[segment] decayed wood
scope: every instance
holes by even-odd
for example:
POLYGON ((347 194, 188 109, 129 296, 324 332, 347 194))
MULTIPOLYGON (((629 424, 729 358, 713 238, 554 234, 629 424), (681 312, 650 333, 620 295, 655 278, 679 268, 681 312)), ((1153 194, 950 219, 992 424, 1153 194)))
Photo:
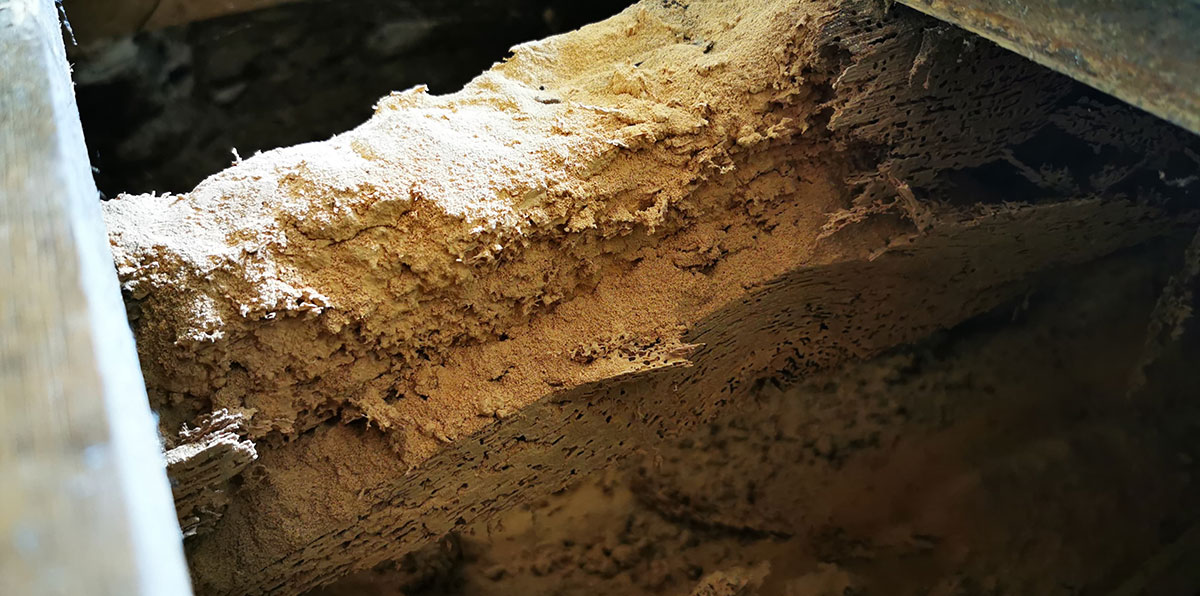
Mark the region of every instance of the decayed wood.
POLYGON ((1121 167, 1071 176, 1012 151, 1046 127, 1071 135, 1077 119, 1101 117, 1115 128, 1085 140, 1099 146, 1145 143, 1138 169, 1163 158, 1173 138, 1148 125, 1122 127, 1125 106, 1076 104, 1079 87, 1018 57, 911 13, 880 23, 870 1, 696 1, 685 3, 644 2, 601 24, 514 49, 514 56, 451 96, 435 97, 418 88, 381 99, 371 120, 338 138, 249 158, 184 195, 121 197, 104 206, 153 401, 170 429, 220 408, 245 416, 263 473, 245 482, 213 529, 188 543, 198 591, 217 594, 296 593, 401 554, 463 524, 548 493, 637 449, 745 403, 751 387, 771 377, 805 374, 905 343, 999 304, 1040 274, 1175 231, 1178 222, 1132 190, 1111 191, 1131 170, 1121 167), (1010 163, 1023 194, 1009 195, 970 179, 971 170, 1010 163))
MULTIPOLYGON (((637 447, 653 447, 662 437, 675 436, 726 408, 744 407, 757 382, 805 375, 917 339, 1027 292, 1026 277, 1143 240, 1158 233, 1162 221, 1133 204, 1085 202, 1002 213, 960 225, 944 224, 916 243, 869 261, 865 259, 797 270, 750 292, 685 331, 681 340, 693 349, 637 352, 595 363, 618 368, 613 376, 549 394, 469 436, 457 437, 414 470, 403 464, 381 432, 359 426, 327 425, 284 447, 265 451, 260 461, 267 476, 242 491, 213 531, 197 538, 189 552, 201 594, 295 594, 404 554, 471 522, 569 486, 578 477, 608 466, 637 447), (1093 236, 1104 240, 1085 249, 1063 251, 1063 244, 1079 246, 1093 236), (1003 264, 992 261, 999 254, 1022 255, 1003 264), (230 544, 254 544, 256 548, 230 549, 230 544), (1092 218, 1100 225, 1081 224, 1092 218)), ((462 351, 470 362, 507 355, 491 346, 462 351)), ((545 340, 548 323, 515 330, 545 340)), ((481 393, 497 384, 479 380, 481 393)), ((565 348, 547 342, 548 353, 565 348)), ((613 313, 591 311, 592 316, 607 317, 613 313)))
POLYGON ((1115 96, 1200 135, 1200 44, 1196 40, 1196 32, 1200 25, 1200 3, 1166 0, 898 0, 904 4, 978 34, 1026 57, 1115 96))
POLYGON ((0 0, 0 486, 0 595, 186 595, 190 591, 164 467, 113 268, 108 253, 53 2, 46 0, 0 0))
POLYGON ((258 457, 253 443, 243 438, 244 432, 242 417, 222 410, 199 419, 196 429, 186 427, 179 433, 178 442, 166 452, 168 474, 172 485, 179 522, 185 537, 195 536, 208 530, 219 520, 229 502, 230 482, 258 457))

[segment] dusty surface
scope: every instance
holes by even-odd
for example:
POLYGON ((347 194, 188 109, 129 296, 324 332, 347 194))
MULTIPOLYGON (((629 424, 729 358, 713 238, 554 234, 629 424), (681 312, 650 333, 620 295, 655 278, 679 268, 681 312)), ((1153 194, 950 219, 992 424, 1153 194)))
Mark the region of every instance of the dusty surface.
MULTIPOLYGON (((764 384, 750 402, 696 432, 616 469, 582 480, 578 486, 464 530, 438 547, 349 578, 311 596, 430 594, 642 594, 735 593, 793 596, 896 594, 1109 594, 1199 522, 1195 435, 1200 412, 1191 400, 1190 366, 1197 348, 1195 323, 1133 402, 1125 388, 1138 363, 1145 326, 1180 247, 1159 246, 1069 272, 1030 295, 926 341, 841 370, 799 381, 764 384), (714 579, 731 576, 742 591, 703 591, 714 579)), ((1189 594, 1188 584, 1148 583, 1146 594, 1189 594)), ((1183 566, 1176 578, 1194 579, 1183 566)))
POLYGON ((644 3, 580 31, 517 47, 511 57, 454 94, 436 97, 416 88, 381 99, 372 120, 335 138, 251 157, 183 195, 122 197, 104 206, 152 398, 170 431, 221 408, 242 417, 260 455, 260 472, 242 487, 212 531, 191 541, 190 556, 199 590, 211 593, 293 593, 396 556, 396 552, 563 487, 592 471, 741 404, 764 379, 805 375, 911 341, 986 310, 1022 291, 1032 273, 1093 258, 1176 230, 1190 190, 1166 172, 1189 158, 1186 139, 1000 50, 904 12, 880 20, 872 4, 780 0, 773 2, 644 3), (1059 166, 1052 148, 1084 145, 1096 156, 1077 167, 1059 166))

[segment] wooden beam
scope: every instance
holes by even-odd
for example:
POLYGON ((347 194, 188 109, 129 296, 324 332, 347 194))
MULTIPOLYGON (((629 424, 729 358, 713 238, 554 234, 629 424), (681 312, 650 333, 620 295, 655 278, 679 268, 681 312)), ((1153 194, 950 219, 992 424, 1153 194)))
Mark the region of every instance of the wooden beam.
POLYGON ((1164 0, 899 0, 901 3, 985 37, 999 45, 1176 124, 1200 135, 1200 43, 1196 43, 1196 32, 1200 26, 1200 3, 1164 0))
POLYGON ((0 0, 0 257, 0 484, 0 595, 187 595, 190 589, 164 465, 107 243, 80 125, 54 3, 49 0, 0 0))

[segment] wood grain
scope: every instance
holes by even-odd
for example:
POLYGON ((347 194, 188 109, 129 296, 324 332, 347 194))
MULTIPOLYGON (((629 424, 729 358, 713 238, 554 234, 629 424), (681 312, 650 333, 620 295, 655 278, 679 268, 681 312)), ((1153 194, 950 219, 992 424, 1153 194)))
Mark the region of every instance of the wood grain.
POLYGON ((0 595, 187 595, 190 589, 164 466, 104 232, 53 2, 49 0, 0 0, 0 253, 0 487, 0 595))

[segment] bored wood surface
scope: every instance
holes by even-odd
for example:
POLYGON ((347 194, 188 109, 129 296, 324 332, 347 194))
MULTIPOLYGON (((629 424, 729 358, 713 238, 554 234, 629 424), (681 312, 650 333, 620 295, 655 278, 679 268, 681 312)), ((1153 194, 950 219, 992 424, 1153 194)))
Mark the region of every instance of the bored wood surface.
POLYGON ((276 150, 246 159, 183 195, 122 196, 103 205, 150 392, 166 434, 220 409, 245 417, 245 435, 262 459, 236 480, 219 519, 187 542, 196 590, 203 594, 296 594, 400 556, 467 524, 486 521, 732 409, 751 407, 755 384, 803 376, 927 336, 1018 295, 1032 277, 1173 232, 1177 223, 1144 198, 1170 189, 1117 192, 1133 165, 1092 171, 1086 163, 1062 176, 1055 164, 1014 150, 1066 134, 1088 144, 1136 147, 1148 158, 1178 144, 1124 105, 1101 103, 1069 80, 903 8, 882 22, 873 2, 793 0, 669 3, 646 0, 611 19, 512 50, 513 55, 454 94, 437 96, 417 87, 380 100, 370 121, 329 141, 276 150))
POLYGON ((1027 58, 1065 74, 1200 135, 1200 43, 1196 42, 1195 32, 1200 23, 1200 3, 1165 0, 900 0, 902 4, 971 31, 1027 58))
POLYGON ((195 428, 184 428, 177 439, 178 443, 166 452, 167 468, 175 497, 175 505, 181 528, 185 537, 193 536, 208 530, 221 516, 229 501, 229 481, 240 473, 258 457, 253 443, 240 437, 244 432, 242 416, 221 410, 203 418, 195 428))
POLYGON ((0 479, 0 595, 187 595, 190 590, 163 463, 107 246, 70 81, 55 6, 51 0, 0 0, 0 257, 0 479))

